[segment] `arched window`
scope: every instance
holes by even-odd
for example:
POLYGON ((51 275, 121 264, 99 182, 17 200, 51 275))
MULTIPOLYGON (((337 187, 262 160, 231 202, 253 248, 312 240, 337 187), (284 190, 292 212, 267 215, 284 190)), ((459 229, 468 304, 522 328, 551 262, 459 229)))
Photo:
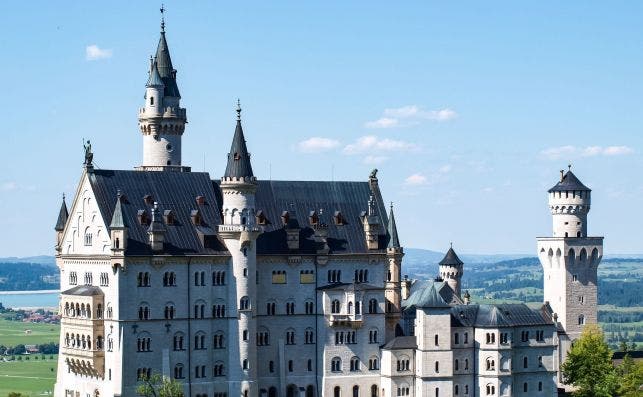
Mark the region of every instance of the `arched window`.
POLYGON ((378 330, 376 329, 373 329, 369 330, 369 343, 374 344, 374 343, 378 343, 378 330))
POLYGON ((292 329, 288 329, 286 332, 286 339, 285 344, 288 345, 294 345, 295 343, 295 331, 292 329))
POLYGON ((528 358, 529 357, 525 356, 523 358, 523 368, 528 368, 528 358))
POLYGON ((225 347, 224 335, 223 331, 217 331, 213 336, 213 349, 224 349, 225 347))
POLYGON ((334 372, 341 372, 341 359, 338 357, 334 357, 331 361, 331 371, 334 372))
POLYGON ((173 346, 175 351, 185 350, 184 349, 184 334, 180 332, 178 332, 174 335, 173 342, 173 346))
POLYGON ((374 384, 374 385, 371 386, 371 397, 378 397, 378 386, 374 384))
POLYGON ((354 356, 354 357, 351 358, 350 363, 350 371, 359 371, 360 369, 360 362, 359 358, 354 356))
POLYGON ((173 319, 175 316, 175 308, 173 303, 169 302, 167 303, 166 303, 164 311, 164 318, 167 319, 173 319))
POLYGON ((378 312, 377 307, 378 309, 378 304, 377 299, 373 299, 375 298, 369 300, 369 307, 368 312, 369 314, 373 314, 378 312))
POLYGON ((249 310, 250 308, 250 301, 248 297, 246 296, 245 296, 240 299, 239 308, 239 310, 249 310))
POLYGON ((315 343, 314 338, 314 330, 311 328, 307 328, 305 331, 305 344, 313 344, 315 343))
POLYGON ((270 344, 269 335, 267 328, 263 327, 261 327, 257 333, 257 338, 256 342, 257 346, 263 346, 268 345, 270 344))
POLYGON ((359 397, 359 387, 358 385, 354 385, 352 391, 352 393, 353 397, 359 397))
POLYGON ((184 377, 184 369, 183 364, 178 363, 178 364, 175 365, 174 370, 174 378, 177 379, 183 379, 184 377))
POLYGON ((486 368, 488 371, 492 371, 495 370, 495 360, 494 360, 491 358, 487 358, 486 361, 486 368))
POLYGON ((201 332, 197 332, 197 333, 194 337, 194 349, 196 350, 200 350, 205 349, 205 333, 201 332))
POLYGON ((438 373, 439 373, 439 363, 437 360, 435 363, 435 372, 438 373))
POLYGON ((585 316, 581 314, 578 318, 578 325, 584 325, 585 323, 585 316))
POLYGON ((213 376, 216 377, 220 377, 225 375, 225 370, 224 363, 221 361, 216 361, 213 367, 213 376))
POLYGON ((340 313, 341 305, 339 300, 336 299, 332 301, 331 309, 331 313, 336 314, 340 313))
POLYGON ((244 359, 242 363, 242 366, 243 370, 248 370, 249 368, 249 363, 247 359, 244 359))
POLYGON ((528 391, 528 384, 529 383, 525 382, 523 384, 523 392, 527 393, 528 391))
POLYGON ((353 308, 353 302, 349 302, 347 308, 347 314, 352 314, 353 308))
POLYGON ((335 386, 334 389, 333 393, 333 397, 341 397, 341 388, 339 386, 335 386))
POLYGON ((148 304, 144 302, 139 305, 138 314, 138 316, 139 320, 149 320, 150 318, 150 309, 148 304))

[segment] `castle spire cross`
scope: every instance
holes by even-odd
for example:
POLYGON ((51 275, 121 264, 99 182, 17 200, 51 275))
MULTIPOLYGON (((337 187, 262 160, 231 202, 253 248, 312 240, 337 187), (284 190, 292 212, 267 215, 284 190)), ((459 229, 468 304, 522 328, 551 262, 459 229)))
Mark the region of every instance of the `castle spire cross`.
POLYGON ((241 112, 242 110, 240 104, 240 99, 238 99, 237 102, 237 110, 236 108, 237 116, 237 120, 240 121, 241 119, 241 112))

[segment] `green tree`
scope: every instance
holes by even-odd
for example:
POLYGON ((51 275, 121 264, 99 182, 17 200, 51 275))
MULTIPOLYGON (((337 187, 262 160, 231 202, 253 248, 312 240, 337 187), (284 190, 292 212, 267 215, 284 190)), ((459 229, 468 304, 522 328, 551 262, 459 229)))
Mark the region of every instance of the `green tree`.
POLYGON ((628 353, 624 357, 623 362, 615 369, 619 380, 618 395, 625 397, 639 397, 643 394, 638 390, 643 384, 643 362, 635 362, 628 353))
POLYGON ((618 385, 616 372, 611 361, 612 353, 604 340, 604 336, 598 325, 590 324, 585 327, 580 338, 574 343, 568 354, 567 359, 562 366, 563 377, 566 384, 570 384, 577 387, 574 396, 587 397, 610 397, 614 395, 618 385))
POLYGON ((10 392, 8 395, 8 397, 22 397, 24 396, 20 393, 16 392, 10 392))
POLYGON ((157 373, 149 377, 145 377, 137 388, 137 394, 144 397, 184 397, 183 387, 182 384, 174 379, 162 376, 157 373))

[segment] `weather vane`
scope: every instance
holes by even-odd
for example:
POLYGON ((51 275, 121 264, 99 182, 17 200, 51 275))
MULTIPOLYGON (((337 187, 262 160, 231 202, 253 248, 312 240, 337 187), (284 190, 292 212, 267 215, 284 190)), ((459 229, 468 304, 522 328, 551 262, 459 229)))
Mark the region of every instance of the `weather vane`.
POLYGON ((166 9, 165 10, 164 4, 162 4, 160 10, 162 16, 161 25, 161 29, 163 33, 164 31, 165 24, 164 19, 164 13, 166 9))
POLYGON ((237 102, 237 110, 236 108, 237 116, 237 120, 241 120, 241 109, 242 111, 240 104, 240 99, 238 99, 237 102))

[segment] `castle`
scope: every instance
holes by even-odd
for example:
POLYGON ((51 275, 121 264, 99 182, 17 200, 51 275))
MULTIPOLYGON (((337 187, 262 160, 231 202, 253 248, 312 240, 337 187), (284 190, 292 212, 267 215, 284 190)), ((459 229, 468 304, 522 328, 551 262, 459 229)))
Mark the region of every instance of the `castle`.
POLYGON ((433 281, 413 281, 401 276, 403 248, 399 240, 393 210, 386 208, 375 171, 365 182, 291 181, 260 180, 254 175, 238 105, 236 125, 224 175, 215 181, 206 172, 193 172, 181 162, 181 141, 187 124, 163 24, 155 58, 151 58, 144 103, 138 114, 143 143, 143 163, 133 171, 96 169, 89 144, 86 148, 84 169, 68 212, 64 197, 56 225, 56 259, 62 279, 60 352, 55 397, 135 396, 141 380, 155 373, 180 381, 187 397, 270 397, 509 396, 554 395, 559 382, 558 369, 570 344, 579 334, 584 324, 597 321, 596 270, 602 256, 602 237, 587 237, 587 215, 591 192, 569 170, 548 194, 554 221, 554 237, 538 238, 538 249, 544 272, 545 304, 535 311, 523 304, 484 305, 471 303, 468 294, 460 295, 464 266, 452 247, 440 263, 439 277, 433 281))

